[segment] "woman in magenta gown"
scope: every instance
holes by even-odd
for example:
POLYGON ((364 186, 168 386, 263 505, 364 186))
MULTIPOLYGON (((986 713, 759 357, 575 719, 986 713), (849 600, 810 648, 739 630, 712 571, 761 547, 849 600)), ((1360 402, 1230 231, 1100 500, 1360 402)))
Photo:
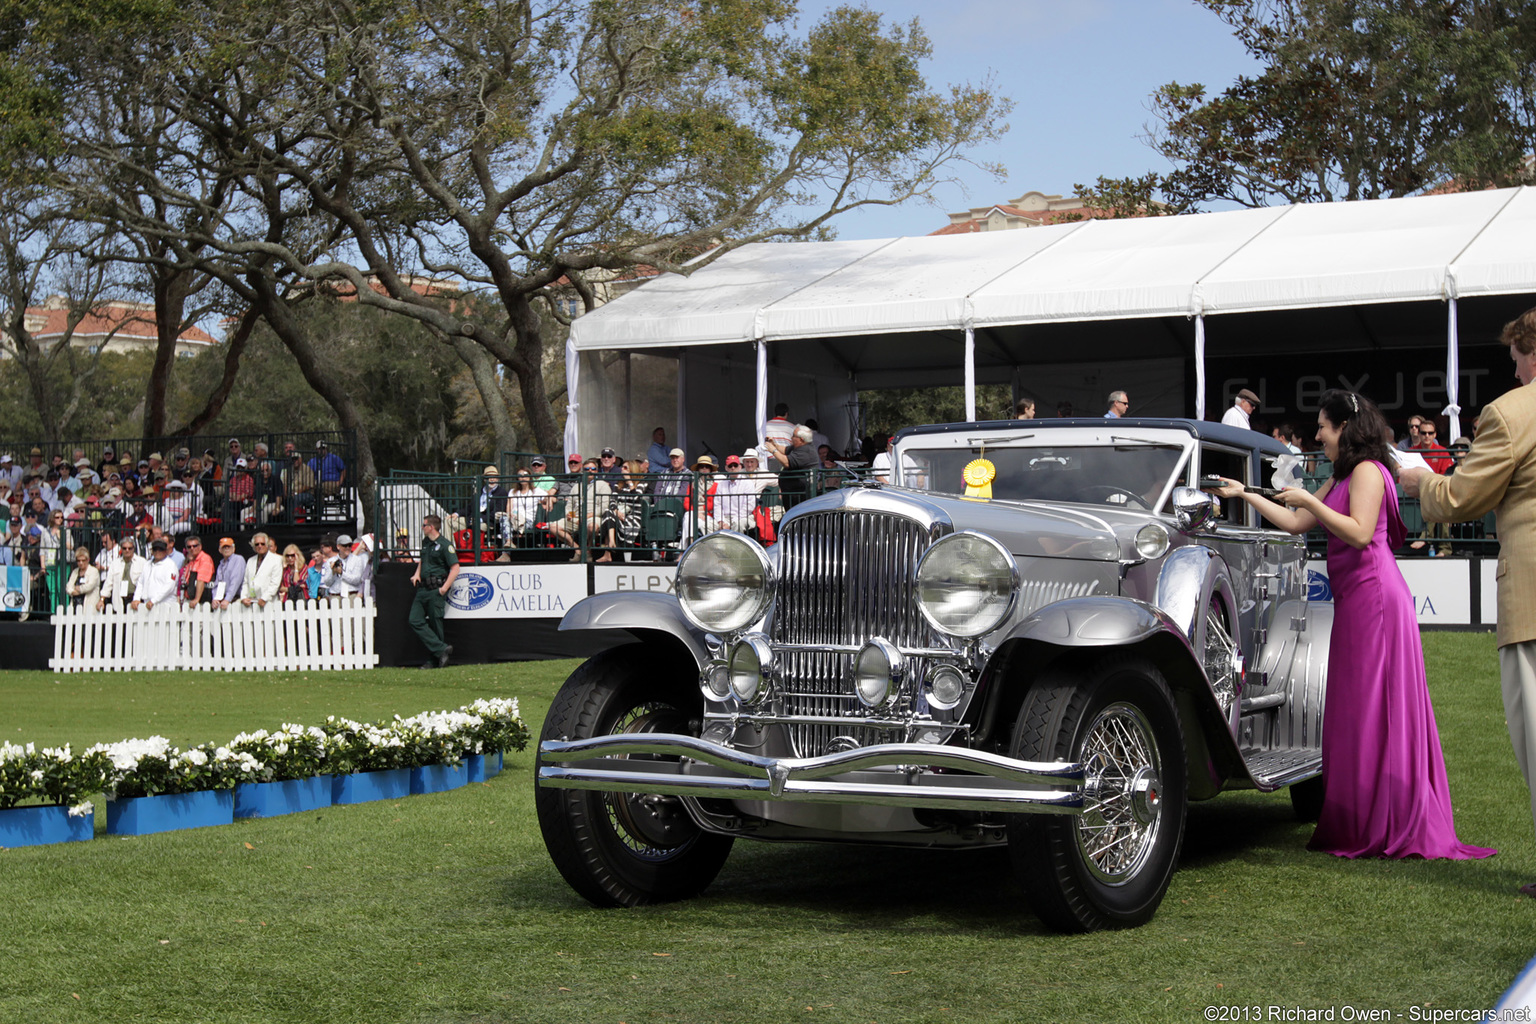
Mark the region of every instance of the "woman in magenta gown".
POLYGON ((1327 564, 1335 602, 1321 748, 1326 797, 1309 849, 1350 857, 1470 859, 1492 856, 1497 851, 1462 843, 1456 835, 1440 740, 1427 686, 1421 641, 1412 596, 1391 552, 1404 538, 1394 472, 1384 437, 1390 435, 1384 418, 1368 398, 1336 389, 1325 395, 1319 412, 1317 438, 1334 467, 1333 477, 1314 495, 1301 488, 1285 488, 1276 502, 1240 491, 1230 480, 1222 496, 1241 496, 1280 528, 1299 535, 1320 524, 1327 532, 1327 564))

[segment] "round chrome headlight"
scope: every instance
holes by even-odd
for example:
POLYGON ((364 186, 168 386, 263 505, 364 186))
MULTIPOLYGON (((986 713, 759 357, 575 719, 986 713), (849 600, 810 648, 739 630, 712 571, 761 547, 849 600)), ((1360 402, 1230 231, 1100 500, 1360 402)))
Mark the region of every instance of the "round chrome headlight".
POLYGON ((770 604, 774 579, 773 566, 766 552, 756 542, 739 533, 724 531, 703 537, 687 548, 679 563, 676 576, 678 596, 683 613, 693 624, 706 631, 724 633, 735 632, 761 619, 770 604))
POLYGON ((965 676, 953 665, 941 665, 932 672, 928 679, 925 697, 930 708, 941 710, 949 710, 957 706, 964 694, 965 676))
POLYGON ((770 688, 769 683, 774 669, 773 652, 767 638, 761 634, 749 634, 740 641, 731 652, 729 663, 729 689, 741 703, 751 706, 761 703, 769 694, 770 688))
POLYGON ((894 645, 882 638, 877 637, 868 641, 855 655, 853 677, 855 692, 861 703, 872 709, 889 709, 899 699, 901 686, 906 674, 906 659, 894 645))
POLYGON ((1139 529, 1135 536, 1135 550, 1142 559, 1155 559, 1165 553, 1170 545, 1170 537, 1166 528, 1158 523, 1148 523, 1139 529))
POLYGON ((980 636, 999 626, 1008 615, 1016 598, 1019 579, 1018 569, 1011 553, 992 537, 965 530, 942 539, 929 548, 919 565, 916 578, 919 610, 934 628, 948 635, 967 638, 980 636))
POLYGON ((732 689, 730 682, 730 665, 724 660, 710 660, 701 672, 700 680, 701 688, 706 698, 718 702, 725 702, 731 697, 732 689))

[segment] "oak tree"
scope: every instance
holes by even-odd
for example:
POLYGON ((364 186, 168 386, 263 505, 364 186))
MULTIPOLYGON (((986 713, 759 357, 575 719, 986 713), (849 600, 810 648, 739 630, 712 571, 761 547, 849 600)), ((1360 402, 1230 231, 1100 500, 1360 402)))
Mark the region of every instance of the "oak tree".
MULTIPOLYGON (((1532 180, 1531 152, 1536 148, 1536 2, 1516 0, 1197 0, 1228 24, 1263 70, 1212 94, 1201 84, 1169 83, 1152 95, 1155 123, 1148 141, 1175 166, 1152 183, 1172 210, 1185 210, 1216 200, 1247 206, 1402 196, 1441 186, 1467 190, 1532 180)), ((1146 179, 1102 180, 1084 196, 1091 201, 1120 194, 1150 195, 1146 179)))

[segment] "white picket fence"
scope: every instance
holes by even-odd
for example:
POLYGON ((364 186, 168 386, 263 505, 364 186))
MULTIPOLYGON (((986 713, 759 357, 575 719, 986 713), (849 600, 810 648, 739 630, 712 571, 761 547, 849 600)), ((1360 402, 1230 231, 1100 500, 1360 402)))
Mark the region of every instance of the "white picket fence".
POLYGON ((184 609, 172 603, 149 610, 62 609, 54 614, 55 648, 49 667, 59 672, 161 670, 251 671, 372 668, 379 662, 374 647, 375 604, 370 598, 348 598, 336 600, 270 604, 265 608, 235 606, 219 611, 206 604, 184 609))

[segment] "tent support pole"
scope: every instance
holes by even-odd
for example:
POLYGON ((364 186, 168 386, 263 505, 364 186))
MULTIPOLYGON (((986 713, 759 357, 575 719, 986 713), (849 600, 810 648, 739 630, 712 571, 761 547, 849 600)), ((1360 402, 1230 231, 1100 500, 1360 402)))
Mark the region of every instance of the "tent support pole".
POLYGON ((1204 316, 1200 314, 1195 317, 1195 419, 1205 419, 1206 367, 1206 346, 1204 316))
POLYGON ((579 359, 573 338, 568 337, 566 343, 566 379, 567 389, 566 420, 564 432, 564 458, 568 460, 571 453, 579 451, 578 440, 578 417, 579 403, 578 399, 579 359))
POLYGON ((755 394, 756 422, 754 428, 758 447, 764 447, 766 438, 764 428, 767 418, 767 357, 766 342, 760 338, 754 343, 756 348, 756 381, 755 394))
POLYGON ((964 370, 966 420, 973 423, 976 419, 976 394, 975 359, 975 336, 973 326, 968 324, 965 328, 965 355, 964 370))
POLYGON ((1446 390, 1448 403, 1442 412, 1449 418, 1449 440, 1444 443, 1448 445, 1461 437, 1459 394, 1459 357, 1458 312, 1457 299, 1452 295, 1448 301, 1446 390))

